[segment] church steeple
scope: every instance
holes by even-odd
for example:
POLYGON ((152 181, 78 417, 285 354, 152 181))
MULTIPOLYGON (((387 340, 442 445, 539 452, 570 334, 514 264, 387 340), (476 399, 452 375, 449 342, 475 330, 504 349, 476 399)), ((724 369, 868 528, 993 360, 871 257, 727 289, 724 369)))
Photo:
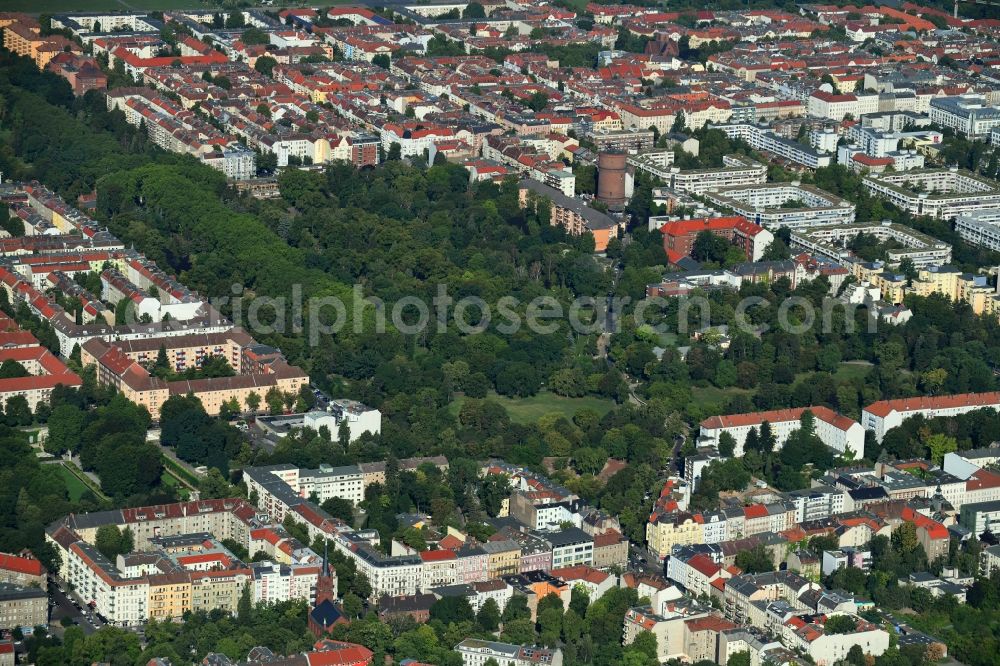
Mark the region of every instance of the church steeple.
POLYGON ((336 600, 335 579, 335 575, 332 570, 329 560, 328 545, 328 539, 325 539, 323 560, 320 572, 317 578, 315 606, 320 605, 324 600, 328 600, 332 603, 336 600))

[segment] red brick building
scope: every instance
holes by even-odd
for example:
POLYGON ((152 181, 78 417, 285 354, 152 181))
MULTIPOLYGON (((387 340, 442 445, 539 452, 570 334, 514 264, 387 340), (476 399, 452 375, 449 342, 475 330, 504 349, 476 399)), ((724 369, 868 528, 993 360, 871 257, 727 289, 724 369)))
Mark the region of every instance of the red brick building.
POLYGON ((762 227, 753 223, 741 216, 728 216, 730 217, 701 218, 668 222, 659 230, 663 236, 663 246, 670 264, 676 264, 684 258, 689 257, 698 234, 704 231, 708 231, 738 247, 743 251, 749 261, 755 261, 761 258, 764 251, 773 239, 773 235, 762 227))

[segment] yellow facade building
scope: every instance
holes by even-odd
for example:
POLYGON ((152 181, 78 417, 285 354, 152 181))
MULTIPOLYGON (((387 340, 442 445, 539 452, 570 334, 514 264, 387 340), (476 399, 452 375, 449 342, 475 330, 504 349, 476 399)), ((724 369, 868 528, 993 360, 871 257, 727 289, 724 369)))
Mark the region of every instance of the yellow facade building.
POLYGON ((646 529, 647 542, 650 550, 657 553, 661 559, 669 555, 674 546, 683 545, 691 545, 704 543, 704 534, 701 522, 692 514, 679 512, 659 516, 654 520, 648 523, 646 529))

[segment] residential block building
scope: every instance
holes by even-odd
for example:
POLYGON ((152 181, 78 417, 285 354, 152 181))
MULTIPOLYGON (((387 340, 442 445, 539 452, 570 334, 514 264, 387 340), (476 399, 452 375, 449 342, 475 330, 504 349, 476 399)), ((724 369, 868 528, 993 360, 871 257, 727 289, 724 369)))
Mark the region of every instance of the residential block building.
POLYGON ((864 408, 861 422, 865 429, 874 431, 877 441, 881 442, 886 432, 899 425, 905 420, 919 414, 927 418, 953 416, 987 408, 1000 409, 1000 392, 988 392, 898 399, 878 401, 864 408))
POLYGON ((758 261, 773 240, 773 234, 760 225, 753 223, 741 216, 730 216, 671 221, 664 224, 660 229, 663 239, 664 250, 670 263, 676 265, 684 258, 690 256, 698 235, 705 230, 728 241, 743 251, 749 261, 758 261))
POLYGON ((9 630, 22 627, 33 627, 48 624, 48 596, 43 588, 22 586, 9 583, 0 583, 0 629, 9 630))
POLYGON ((944 169, 922 169, 896 173, 869 174, 863 178, 863 183, 871 194, 884 198, 900 208, 914 215, 924 215, 941 219, 948 219, 964 214, 1000 206, 1000 185, 996 182, 957 168, 944 169))
POLYGON ((854 223, 856 206, 847 201, 813 186, 796 183, 777 183, 748 186, 724 187, 707 192, 705 196, 714 204, 743 217, 756 224, 771 228, 786 226, 794 229, 822 225, 841 225, 854 223))
POLYGON ((845 453, 849 448, 859 460, 864 457, 864 430, 857 422, 824 406, 807 407, 711 417, 701 422, 701 442, 717 446, 722 433, 729 433, 736 442, 735 455, 740 456, 743 452, 743 447, 751 428, 759 430, 765 420, 770 424, 775 440, 776 449, 781 447, 791 433, 800 428, 803 413, 808 410, 815 418, 815 433, 827 446, 841 453, 845 453))
POLYGON ((492 660, 500 666, 562 666, 563 660, 562 652, 559 648, 553 649, 531 646, 524 646, 477 639, 465 639, 454 648, 461 655, 464 666, 484 666, 488 661, 492 660))
POLYGON ((531 178, 520 181, 519 186, 520 205, 524 207, 531 204, 533 200, 547 200, 551 207, 550 224, 562 227, 573 236, 589 232, 594 236, 596 252, 603 252, 612 238, 617 238, 624 229, 625 221, 614 219, 599 210, 589 207, 582 201, 566 195, 558 190, 531 178))

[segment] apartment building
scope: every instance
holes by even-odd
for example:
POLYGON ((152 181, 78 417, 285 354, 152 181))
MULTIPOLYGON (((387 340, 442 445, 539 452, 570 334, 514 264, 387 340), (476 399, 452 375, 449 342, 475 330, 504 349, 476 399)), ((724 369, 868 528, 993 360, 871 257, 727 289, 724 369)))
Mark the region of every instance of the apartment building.
POLYGON ((865 429, 873 431, 877 440, 881 442, 888 431, 901 425, 903 421, 919 414, 927 418, 954 416, 985 408, 1000 409, 1000 392, 988 392, 937 396, 908 398, 878 401, 863 408, 861 424, 865 429))
POLYGON ((869 174, 863 178, 863 183, 870 193, 886 199, 898 207, 914 215, 924 215, 942 219, 948 219, 964 214, 1000 206, 1000 184, 964 170, 952 168, 912 170, 900 173, 869 174))
POLYGON ((461 655, 463 666, 485 666, 488 662, 495 663, 499 666, 562 666, 563 660, 562 652, 559 648, 552 649, 533 646, 516 645, 477 639, 464 639, 454 649, 461 655))
POLYGON ((482 545, 482 549, 487 553, 487 579, 499 578, 500 576, 519 573, 520 567, 521 547, 515 542, 508 539, 488 541, 482 545))
POLYGON ((671 189, 696 194, 701 194, 709 190, 721 187, 744 185, 762 184, 767 181, 767 167, 747 158, 734 155, 723 156, 724 167, 720 168, 690 169, 682 169, 672 166, 673 151, 659 151, 629 156, 627 161, 630 166, 659 178, 671 189), (663 158, 668 155, 672 158, 668 160, 663 158))
POLYGON ((944 96, 931 99, 928 112, 931 122, 950 128, 970 139, 981 139, 988 136, 993 128, 1000 127, 1000 109, 995 105, 988 103, 984 96, 975 94, 957 96, 944 96))
POLYGON ((826 633, 823 628, 823 624, 818 621, 812 623, 797 617, 788 621, 782 633, 783 638, 789 647, 807 654, 817 666, 831 666, 844 660, 852 647, 859 646, 865 655, 879 656, 889 649, 890 641, 889 633, 880 626, 856 617, 856 631, 845 633, 826 633))
MULTIPOLYGON (((186 610, 216 608, 234 613, 244 586, 253 582, 251 569, 235 558, 219 541, 228 538, 242 544, 250 554, 281 552, 293 567, 309 564, 318 571, 318 556, 288 535, 244 500, 208 500, 70 515, 46 529, 46 539, 60 554, 60 577, 72 584, 79 595, 112 623, 123 626, 141 624, 150 617, 179 618, 186 610), (108 560, 94 546, 98 529, 105 524, 132 531, 136 553, 119 557, 115 564, 108 560), (274 543, 275 549, 265 548, 269 540, 274 543)), ((268 591, 271 597, 277 599, 276 592, 268 591)))
POLYGON ((47 580, 46 571, 41 562, 25 550, 25 555, 21 556, 4 553, 0 553, 0 582, 25 587, 36 587, 43 590, 47 590, 47 580))
POLYGON ((790 501, 795 505, 795 523, 814 520, 821 520, 847 511, 849 498, 845 490, 831 486, 823 485, 814 485, 813 487, 787 493, 790 501))
POLYGON ((989 208, 961 214, 955 218, 955 230, 967 243, 995 251, 1000 251, 1000 208, 989 208))
POLYGON ((574 590, 578 585, 587 591, 590 604, 599 599, 608 591, 617 586, 617 576, 607 572, 601 571, 593 567, 582 565, 560 569, 554 569, 550 573, 562 580, 574 590))
POLYGON ((700 552, 691 555, 691 549, 680 549, 687 552, 673 553, 667 562, 667 578, 682 586, 691 596, 699 598, 710 595, 713 583, 732 577, 733 573, 713 560, 710 555, 700 552))
POLYGON ((579 528, 582 519, 577 512, 581 502, 574 500, 566 500, 557 494, 547 490, 514 491, 510 496, 509 515, 533 530, 558 530, 563 523, 573 523, 579 528))
POLYGON ((202 162, 220 171, 230 180, 236 181, 253 179, 257 177, 256 156, 255 152, 237 145, 232 145, 221 149, 205 153, 201 158, 202 162))
POLYGON ((638 635, 647 631, 657 637, 658 659, 661 664, 671 659, 687 659, 686 621, 712 616, 711 607, 703 605, 685 598, 674 602, 667 602, 662 609, 658 611, 650 606, 641 606, 628 609, 625 616, 623 630, 623 644, 627 646, 633 643, 638 635))
POLYGON ((618 237, 624 230, 625 224, 624 219, 614 219, 604 213, 588 206, 583 201, 575 199, 552 187, 533 179, 529 178, 519 182, 520 206, 530 206, 533 200, 547 200, 551 203, 550 216, 550 224, 563 227, 571 235, 579 235, 589 232, 594 236, 595 252, 604 252, 610 240, 618 237))
POLYGON ((885 269, 883 262, 855 262, 851 264, 852 274, 863 284, 876 291, 876 297, 893 304, 902 303, 905 297, 910 294, 925 296, 939 294, 953 301, 967 302, 976 314, 1000 312, 1000 302, 994 290, 990 287, 986 276, 964 273, 951 266, 927 266, 919 270, 917 278, 909 281, 905 275, 885 269))
MULTIPOLYGON (((454 551, 455 559, 448 555, 435 555, 425 564, 420 555, 385 556, 372 545, 377 533, 355 531, 310 502, 300 494, 300 470, 290 465, 279 465, 266 468, 252 468, 244 471, 250 492, 265 514, 278 523, 290 516, 305 526, 311 539, 324 538, 341 553, 354 561, 358 571, 366 576, 373 588, 373 596, 406 596, 427 590, 424 586, 448 580, 458 583, 471 583, 498 577, 502 573, 516 573, 519 569, 521 547, 510 540, 490 541, 481 547, 463 545, 454 551)), ((359 470, 359 482, 363 484, 363 477, 359 470)))
POLYGON ((436 587, 453 585, 458 582, 458 557, 455 552, 448 550, 429 550, 418 553, 422 564, 422 576, 421 589, 426 590, 436 587))
POLYGON ((22 14, 17 20, 8 23, 3 28, 3 36, 4 46, 9 50, 19 55, 31 58, 39 68, 44 70, 49 63, 58 55, 65 52, 70 52, 80 55, 82 51, 79 45, 61 35, 41 36, 41 30, 37 20, 22 14))
POLYGON ((833 155, 819 152, 812 147, 784 137, 780 136, 765 126, 760 126, 750 123, 735 123, 716 126, 731 139, 742 139, 755 149, 812 169, 830 166, 833 162, 833 155))
POLYGON ((704 231, 708 231, 741 249, 748 260, 755 261, 760 259, 774 238, 773 234, 760 225, 753 223, 741 216, 730 216, 669 221, 660 228, 664 250, 670 263, 676 265, 684 259, 690 256, 698 235, 704 231))
POLYGON ((786 226, 792 228, 808 227, 822 225, 844 225, 853 223, 855 218, 855 206, 847 201, 813 186, 794 183, 770 183, 752 186, 727 187, 707 192, 705 196, 714 204, 737 215, 742 216, 755 224, 771 228, 786 226))
POLYGON ((1000 531, 1000 501, 966 503, 961 506, 959 523, 976 535, 980 535, 987 531, 993 533, 1000 531))
POLYGON ((321 464, 318 469, 311 470, 303 469, 299 470, 299 492, 304 497, 311 498, 314 494, 318 504, 332 498, 338 498, 345 499, 357 505, 364 499, 364 486, 363 475, 359 466, 353 465, 337 467, 321 464))
POLYGON ((594 130, 587 134, 588 138, 593 142, 599 151, 615 150, 631 153, 637 153, 652 149, 655 143, 655 134, 651 130, 634 128, 627 130, 594 130))
POLYGON ((701 521, 701 516, 685 512, 672 512, 651 518, 646 527, 647 548, 661 560, 667 557, 675 546, 691 545, 705 543, 704 534, 701 521))
POLYGON ((260 562, 251 564, 253 586, 252 591, 254 603, 262 602, 269 603, 298 599, 310 602, 315 598, 318 577, 320 573, 320 566, 313 564, 298 565, 278 564, 270 562, 260 562))
POLYGON ((616 530, 611 529, 600 534, 593 535, 594 544, 593 555, 593 567, 600 569, 608 569, 615 566, 624 568, 627 564, 629 549, 629 540, 616 530))
POLYGON ((545 533, 544 537, 552 546, 552 568, 557 569, 585 565, 589 566, 593 564, 594 538, 579 528, 572 527, 554 532, 545 533))
POLYGON ((807 114, 812 117, 838 121, 843 121, 848 115, 856 119, 865 114, 879 112, 879 98, 877 94, 873 95, 837 94, 820 90, 809 95, 807 106, 807 114))
POLYGON ((358 465, 335 467, 326 464, 315 470, 301 469, 289 464, 279 464, 265 467, 252 467, 244 469, 244 477, 249 493, 255 493, 257 504, 279 521, 283 520, 288 507, 285 503, 289 495, 293 498, 310 498, 315 494, 319 503, 332 498, 346 499, 356 505, 364 499, 364 475, 358 465))
POLYGON ((43 588, 31 587, 26 587, 9 583, 0 583, 0 629, 9 630, 24 627, 34 628, 35 626, 48 624, 48 596, 43 588))
POLYGON ((952 249, 949 244, 900 224, 889 222, 845 225, 827 225, 794 230, 791 235, 792 245, 805 250, 816 256, 825 257, 835 261, 840 261, 851 258, 851 254, 847 247, 848 243, 860 234, 872 235, 881 242, 893 241, 905 247, 887 251, 889 265, 896 266, 905 259, 909 259, 918 267, 936 264, 946 264, 951 261, 952 249))
POLYGON ((747 624, 751 610, 751 603, 758 601, 784 601, 793 608, 804 610, 809 606, 802 598, 809 591, 823 591, 821 586, 789 571, 778 571, 761 574, 747 574, 733 577, 725 581, 724 592, 724 602, 725 616, 732 621, 741 624, 747 624))
POLYGON ((699 194, 718 188, 727 187, 762 184, 767 181, 767 166, 754 161, 737 156, 723 156, 724 167, 720 169, 693 169, 689 170, 671 169, 669 186, 676 190, 699 194))
POLYGON ((0 403, 6 405, 10 399, 19 396, 25 399, 29 408, 34 412, 40 404, 47 404, 53 390, 58 386, 73 388, 82 386, 82 380, 74 373, 58 358, 36 341, 35 346, 0 349, 0 362, 11 361, 20 364, 29 374, 23 377, 0 379, 0 403))
POLYGON ((422 585, 424 580, 422 559, 417 555, 386 556, 372 547, 366 539, 357 533, 342 533, 334 537, 331 543, 343 554, 352 558, 356 564, 358 572, 366 575, 373 588, 373 596, 387 595, 392 596, 408 596, 423 591, 422 585))
POLYGON ((249 411, 248 398, 253 393, 262 399, 273 388, 287 395, 297 395, 301 387, 308 385, 308 375, 298 368, 290 365, 282 359, 260 368, 255 372, 226 377, 165 382, 152 376, 146 368, 123 352, 117 345, 96 337, 85 342, 81 348, 81 360, 84 366, 96 365, 98 379, 102 384, 113 386, 130 400, 146 407, 154 418, 158 418, 161 407, 171 395, 194 395, 200 399, 206 411, 212 415, 218 414, 226 403, 235 401, 243 411, 249 411))
POLYGON ((722 433, 729 433, 736 442, 735 456, 742 455, 745 442, 751 428, 759 430, 765 420, 770 424, 775 440, 775 448, 779 450, 791 433, 801 427, 801 419, 804 412, 808 410, 813 414, 815 422, 815 434, 829 447, 842 454, 849 449, 860 459, 864 457, 864 431, 860 424, 823 406, 798 408, 710 417, 701 422, 700 441, 717 447, 722 433))

